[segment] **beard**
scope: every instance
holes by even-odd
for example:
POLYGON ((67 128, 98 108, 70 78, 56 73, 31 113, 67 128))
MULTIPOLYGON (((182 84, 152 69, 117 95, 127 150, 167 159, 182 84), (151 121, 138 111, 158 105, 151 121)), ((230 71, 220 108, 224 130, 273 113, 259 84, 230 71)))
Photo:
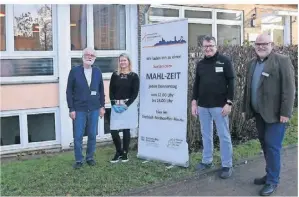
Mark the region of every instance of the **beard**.
POLYGON ((83 59, 83 63, 86 65, 90 66, 93 65, 94 61, 95 60, 83 59))

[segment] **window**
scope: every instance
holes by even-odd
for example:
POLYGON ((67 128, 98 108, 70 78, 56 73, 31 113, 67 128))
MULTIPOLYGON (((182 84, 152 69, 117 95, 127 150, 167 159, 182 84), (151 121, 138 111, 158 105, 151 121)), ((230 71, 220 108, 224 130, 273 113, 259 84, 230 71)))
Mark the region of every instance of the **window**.
POLYGON ((189 47, 197 47, 201 46, 202 42, 202 38, 206 35, 212 35, 212 25, 208 24, 190 24, 189 22, 188 27, 188 31, 189 47))
POLYGON ((217 19, 226 20, 236 20, 238 21, 242 19, 241 17, 241 13, 231 13, 221 12, 217 12, 217 19))
MULTIPOLYGON (((94 65, 100 68, 105 79, 110 79, 111 73, 117 69, 118 61, 118 56, 122 53, 127 53, 131 55, 129 50, 132 48, 130 38, 126 33, 131 32, 130 28, 130 19, 131 15, 129 6, 125 5, 117 5, 97 4, 95 5, 70 5, 70 10, 71 12, 70 16, 71 46, 72 50, 70 51, 71 63, 72 66, 78 65, 82 65, 82 50, 87 46, 94 48, 96 51, 96 56, 98 57, 95 61, 94 65), (81 23, 80 29, 76 28, 79 24, 81 23), (79 10, 83 14, 78 14, 79 10), (76 31, 72 31, 74 27, 76 31)), ((133 20, 136 20, 135 15, 133 20)))
POLYGON ((199 11, 189 10, 185 10, 185 17, 188 18, 201 18, 212 19, 212 12, 210 11, 199 11))
POLYGON ((49 108, 45 109, 42 109, 10 111, 6 111, 1 113, 1 131, 1 145, 5 149, 9 149, 9 145, 20 145, 25 148, 31 147, 38 146, 37 143, 43 143, 46 145, 55 144, 59 144, 59 136, 57 126, 57 108, 49 108))
POLYGON ((87 6, 85 5, 73 5, 71 6, 70 7, 70 24, 71 32, 70 30, 71 38, 71 50, 83 50, 87 45, 87 6))
POLYGON ((58 33, 54 33, 57 27, 56 18, 56 5, 41 4, 25 5, 11 4, 1 5, 0 17, 1 25, 1 52, 0 64, 1 62, 0 73, 0 80, 2 84, 19 83, 54 82, 58 81, 57 72, 57 45, 55 41, 58 33))
POLYGON ((217 40, 217 44, 221 45, 225 44, 232 45, 240 45, 243 40, 243 11, 236 11, 219 9, 207 8, 193 7, 165 5, 153 5, 148 12, 149 16, 149 23, 161 22, 169 20, 171 16, 171 19, 180 18, 188 18, 188 41, 189 47, 200 47, 203 36, 208 35, 214 36, 217 40))
POLYGON ((0 42, 0 51, 5 51, 6 49, 6 20, 5 22, 6 18, 5 5, 0 5, 0 37, 1 35, 0 42))
POLYGON ((14 45, 15 51, 53 51, 52 20, 52 5, 13 5, 14 27, 14 45))
POLYGON ((217 44, 220 45, 240 45, 241 43, 241 26, 235 25, 226 25, 218 24, 217 27, 217 44))
POLYGON ((56 139, 55 128, 55 118, 54 113, 50 113, 48 114, 39 114, 29 115, 27 116, 28 128, 28 141, 29 143, 34 142, 51 141, 56 139))
POLYGON ((1 146, 12 145, 21 143, 20 138, 20 129, 19 116, 12 116, 8 117, 1 117, 1 146))
POLYGON ((157 8, 151 7, 149 10, 150 15, 153 16, 171 17, 179 17, 179 10, 174 9, 162 8, 157 8))
POLYGON ((97 4, 99 5, 93 5, 93 9, 94 31, 94 46, 96 50, 126 50, 126 14, 125 5, 103 5, 97 4))
MULTIPOLYGON (((118 63, 118 57, 105 57, 101 58, 96 58, 96 59, 93 65, 99 68, 100 68, 102 73, 111 73, 115 71, 116 71, 118 63)), ((71 65, 74 66, 82 65, 82 59, 80 58, 72 58, 71 61, 71 65)))
POLYGON ((42 76, 53 75, 53 59, 49 58, 37 59, 28 58, 26 59, 2 59, 0 60, 1 64, 1 77, 5 77, 34 76, 42 76))

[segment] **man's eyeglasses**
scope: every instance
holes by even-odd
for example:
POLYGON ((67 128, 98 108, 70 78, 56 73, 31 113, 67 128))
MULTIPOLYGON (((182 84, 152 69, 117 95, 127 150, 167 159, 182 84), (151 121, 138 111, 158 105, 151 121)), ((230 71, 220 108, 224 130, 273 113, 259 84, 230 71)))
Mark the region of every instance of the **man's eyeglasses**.
POLYGON ((214 45, 207 45, 205 46, 202 47, 206 49, 208 48, 212 48, 216 46, 214 45))
POLYGON ((265 47, 272 43, 273 42, 268 42, 266 43, 255 43, 254 46, 259 47, 265 47))
POLYGON ((84 58, 89 58, 87 57, 96 58, 96 56, 92 54, 84 54, 84 56, 83 54, 84 58))

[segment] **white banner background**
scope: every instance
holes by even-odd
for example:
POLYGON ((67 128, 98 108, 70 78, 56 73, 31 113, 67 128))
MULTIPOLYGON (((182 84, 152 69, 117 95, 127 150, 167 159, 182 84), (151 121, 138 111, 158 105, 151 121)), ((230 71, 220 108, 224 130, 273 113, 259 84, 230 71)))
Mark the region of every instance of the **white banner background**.
POLYGON ((188 80, 188 19, 173 21, 141 26, 141 55, 140 78, 140 103, 138 147, 138 153, 137 157, 148 160, 157 160, 162 162, 185 167, 189 167, 189 161, 188 144, 186 143, 187 133, 187 102, 188 80))

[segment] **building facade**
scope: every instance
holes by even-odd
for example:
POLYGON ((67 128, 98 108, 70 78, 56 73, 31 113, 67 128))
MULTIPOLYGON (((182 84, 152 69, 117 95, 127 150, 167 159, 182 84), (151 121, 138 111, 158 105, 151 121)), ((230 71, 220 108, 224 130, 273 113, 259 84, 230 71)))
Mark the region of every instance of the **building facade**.
MULTIPOLYGON (((291 5, 156 5, 105 5, 101 4, 93 5, 2 5, 0 7, 0 62, 1 126, 1 155, 25 151, 57 148, 67 149, 73 147, 73 139, 72 122, 68 115, 68 110, 66 100, 66 88, 68 75, 71 68, 76 65, 81 64, 82 50, 88 46, 95 48, 97 57, 95 65, 102 70, 104 79, 106 108, 106 114, 104 118, 99 120, 99 132, 97 137, 99 142, 111 141, 109 123, 111 108, 109 100, 109 83, 112 72, 116 69, 118 54, 125 52, 131 55, 133 66, 133 70, 138 73, 140 52, 140 25, 182 18, 188 18, 189 24, 189 47, 199 47, 203 36, 208 34, 214 36, 219 44, 238 44, 254 41, 257 34, 264 32, 269 33, 275 42, 282 45, 297 44, 298 36, 297 6, 291 5)), ((137 136, 137 131, 132 131, 133 136, 137 136)), ((83 140, 86 144, 86 136, 83 140)))
POLYGON ((104 118, 99 120, 99 132, 97 137, 99 141, 110 140, 109 118, 110 114, 109 89, 110 76, 116 68, 119 54, 125 52, 131 55, 134 70, 138 69, 138 26, 137 5, 43 5, 7 5, 1 5, 0 15, 1 37, 1 85, 0 89, 1 99, 1 154, 11 153, 30 150, 58 148, 71 148, 73 141, 72 123, 68 115, 68 111, 66 99, 66 85, 69 72, 72 66, 81 64, 82 50, 87 47, 95 47, 97 58, 94 65, 99 67, 103 73, 106 99, 106 114, 104 118))
POLYGON ((189 24, 189 47, 196 47, 200 46, 200 41, 203 36, 208 34, 215 37, 219 45, 227 45, 242 44, 245 42, 251 42, 255 41, 257 35, 261 33, 268 33, 272 38, 276 45, 281 45, 298 44, 298 5, 283 5, 239 4, 193 4, 191 5, 188 4, 184 5, 151 5, 149 10, 146 14, 147 23, 153 23, 181 18, 188 18, 189 24))

